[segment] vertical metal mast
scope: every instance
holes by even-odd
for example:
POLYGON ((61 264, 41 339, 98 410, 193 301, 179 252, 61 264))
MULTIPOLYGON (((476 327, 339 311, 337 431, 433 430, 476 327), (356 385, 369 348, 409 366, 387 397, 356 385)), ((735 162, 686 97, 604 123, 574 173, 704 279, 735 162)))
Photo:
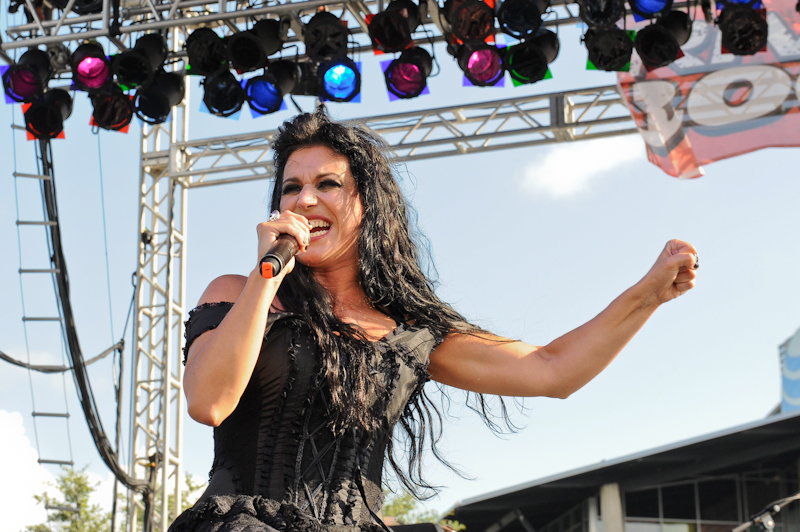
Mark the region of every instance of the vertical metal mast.
MULTIPOLYGON (((184 101, 172 110, 171 120, 163 124, 143 125, 141 138, 138 260, 135 323, 136 338, 133 364, 131 409, 131 475, 150 480, 155 488, 153 510, 145 516, 143 502, 130 493, 128 522, 130 532, 138 530, 164 532, 180 510, 183 472, 182 455, 183 388, 182 355, 183 322, 185 314, 185 290, 187 207, 187 190, 182 181, 172 178, 183 166, 182 151, 176 148, 176 143, 188 140, 188 119, 189 83, 184 101), (141 515, 145 523, 136 524, 141 515)), ((183 36, 180 28, 169 29, 173 51, 180 49, 183 36)))

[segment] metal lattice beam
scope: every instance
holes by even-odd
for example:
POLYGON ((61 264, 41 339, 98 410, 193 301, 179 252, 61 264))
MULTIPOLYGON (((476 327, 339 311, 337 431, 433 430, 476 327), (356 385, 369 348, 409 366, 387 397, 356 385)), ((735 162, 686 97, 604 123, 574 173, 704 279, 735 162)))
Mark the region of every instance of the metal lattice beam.
MULTIPOLYGON (((102 13, 79 15, 69 11, 49 10, 37 12, 23 6, 7 28, 7 38, 0 43, 0 50, 5 51, 17 48, 47 44, 77 42, 87 39, 109 38, 120 50, 129 46, 122 42, 128 36, 174 28, 191 29, 204 25, 226 25, 231 32, 241 31, 255 17, 282 17, 292 22, 287 44, 301 42, 304 25, 302 18, 313 14, 321 7, 343 12, 353 38, 352 51, 367 51, 372 47, 366 32, 368 15, 378 12, 384 2, 380 0, 349 0, 345 1, 319 0, 304 0, 296 2, 271 2, 267 6, 260 0, 249 1, 241 0, 177 0, 160 2, 152 0, 121 0, 119 26, 114 25, 111 16, 110 0, 104 0, 102 13), (23 12, 32 16, 29 22, 23 12)), ((439 5, 433 0, 422 3, 422 24, 415 36, 421 43, 431 39, 438 43, 443 40, 442 31, 448 29, 447 24, 439 14, 439 5)), ((548 28, 579 23, 577 4, 570 0, 552 0, 551 15, 543 22, 548 28)), ((175 55, 182 56, 183 52, 177 51, 175 55)))
MULTIPOLYGON (((392 114, 353 120, 385 139, 397 161, 413 161, 445 156, 478 153, 529 146, 621 135, 636 132, 630 113, 614 85, 594 88, 513 98, 504 100, 392 114)), ((207 139, 178 142, 171 148, 182 153, 184 166, 171 176, 189 188, 272 178, 270 143, 277 130, 207 139)), ((165 163, 168 154, 165 150, 161 155, 165 163)))
MULTIPOLYGON (((131 475, 152 481, 157 492, 152 513, 144 515, 145 523, 137 524, 137 509, 144 510, 142 502, 131 493, 129 501, 129 530, 166 532, 170 518, 178 515, 182 498, 180 490, 183 476, 182 453, 182 425, 184 409, 182 357, 183 320, 186 312, 185 293, 187 206, 187 191, 180 181, 171 178, 171 174, 182 166, 182 153, 170 148, 188 137, 188 109, 189 91, 180 106, 173 108, 173 119, 166 123, 142 128, 141 147, 138 262, 135 319, 136 343, 134 347, 132 400, 131 405, 131 475), (173 508, 167 507, 171 498, 173 508)), ((172 36, 173 42, 180 42, 176 29, 172 36)))

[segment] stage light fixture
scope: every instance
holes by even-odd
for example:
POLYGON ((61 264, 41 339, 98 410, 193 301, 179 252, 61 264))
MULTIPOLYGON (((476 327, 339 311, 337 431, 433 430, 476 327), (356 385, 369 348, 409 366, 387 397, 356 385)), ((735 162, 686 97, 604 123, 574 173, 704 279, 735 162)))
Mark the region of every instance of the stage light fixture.
POLYGON ((607 71, 619 71, 630 63, 633 47, 633 42, 627 32, 617 27, 609 29, 588 29, 583 38, 587 50, 589 59, 597 69, 607 71))
POLYGON ((729 3, 723 7, 718 23, 722 36, 722 45, 730 52, 735 55, 752 55, 762 50, 767 45, 768 27, 767 22, 760 13, 753 8, 752 4, 729 3))
POLYGON ((121 86, 130 89, 138 87, 147 83, 152 80, 156 72, 163 66, 168 54, 167 44, 162 35, 155 33, 144 35, 138 39, 133 48, 115 56, 112 60, 112 70, 121 86))
POLYGON ((667 15, 672 9, 673 0, 629 0, 630 7, 633 12, 643 18, 655 18, 667 15))
POLYGON ((63 43, 48 44, 47 53, 50 60, 51 69, 54 71, 65 70, 70 68, 72 53, 63 43))
POLYGON ((393 0, 383 11, 375 15, 370 21, 368 26, 369 34, 375 47, 384 52, 395 52, 404 50, 411 42, 411 35, 419 25, 421 21, 418 6, 410 0, 393 0))
POLYGON ((202 82, 204 86, 204 92, 203 101, 210 112, 215 115, 223 117, 231 116, 240 110, 244 102, 245 94, 240 82, 236 79, 230 71, 225 71, 216 76, 205 78, 202 82))
POLYGON ((625 15, 625 6, 623 0, 579 0, 579 16, 584 23, 591 29, 605 28, 610 29, 625 15))
POLYGON ((134 108, 138 117, 148 124, 159 124, 165 122, 169 116, 172 107, 176 106, 183 100, 185 93, 185 86, 183 76, 174 72, 166 72, 162 70, 154 77, 153 81, 137 90, 134 100, 134 108))
POLYGON ((456 51, 456 56, 459 66, 467 78, 473 85, 480 86, 492 86, 496 84, 503 78, 504 72, 504 62, 500 50, 495 46, 484 44, 479 45, 463 45, 456 51))
MULTIPOLYGON (((75 0, 72 7, 72 11, 79 15, 83 15, 94 14, 102 12, 103 2, 102 0, 75 0)), ((58 9, 65 10, 68 4, 68 0, 51 0, 52 5, 58 9)))
POLYGON ((497 11, 497 17, 498 23, 502 31, 507 34, 518 39, 525 39, 536 34, 541 26, 542 22, 541 18, 549 6, 549 0, 504 0, 497 11))
POLYGON ((203 27, 196 30, 190 34, 186 41, 185 46, 187 53, 190 73, 194 75, 209 76, 215 75, 227 67, 227 51, 225 41, 216 34, 212 29, 203 27))
POLYGON ((526 84, 534 83, 543 79, 547 72, 548 66, 557 56, 559 52, 559 42, 555 33, 545 29, 541 29, 536 37, 509 48, 506 55, 506 67, 512 78, 521 83, 526 84))
POLYGON ((277 52, 282 48, 283 42, 280 37, 281 29, 281 22, 275 19, 263 19, 256 23, 252 29, 234 34, 227 39, 227 53, 232 67, 239 72, 249 72, 264 67, 269 56, 277 52))
POLYGON ((26 129, 38 139, 56 138, 63 130, 63 122, 71 115, 73 102, 68 92, 62 89, 52 89, 47 91, 37 100, 33 102, 24 114, 26 129))
POLYGON ((9 67, 3 75, 2 79, 6 95, 16 102, 31 102, 42 94, 52 74, 50 60, 47 52, 32 47, 22 55, 17 63, 9 67))
POLYGON ((430 74, 432 69, 432 58, 423 48, 415 47, 406 50, 396 59, 391 62, 384 74, 388 91, 402 99, 418 97, 426 87, 427 78, 430 74))
POLYGON ((672 11, 667 15, 660 18, 654 23, 637 32, 635 40, 635 47, 644 65, 651 69, 662 67, 672 63, 677 57, 683 44, 687 42, 691 35, 692 21, 687 13, 680 11, 672 11))
POLYGON ((104 91, 103 93, 91 95, 90 97, 93 107, 93 118, 98 127, 108 130, 117 131, 124 129, 131 122, 134 112, 132 101, 128 95, 126 95, 118 85, 114 84, 109 91, 104 91))
POLYGON ((350 59, 346 57, 341 57, 330 61, 320 64, 317 73, 321 96, 328 100, 339 102, 346 102, 350 101, 360 93, 361 77, 356 64, 350 59))
POLYGON ((494 10, 481 0, 446 0, 444 7, 446 19, 451 26, 452 32, 460 41, 466 44, 479 44, 485 42, 486 38, 494 32, 494 10))
POLYGON ((346 54, 349 32, 340 19, 328 11, 321 11, 314 15, 305 26, 303 40, 306 47, 306 53, 312 61, 327 61, 346 54))
POLYGON ((268 114, 278 111, 282 104, 284 96, 291 93, 297 86, 300 74, 296 63, 286 60, 280 60, 271 63, 264 75, 252 78, 247 83, 245 89, 247 99, 251 108, 261 114, 268 114))
POLYGON ((79 89, 91 92, 103 89, 111 81, 111 66, 101 46, 93 43, 84 43, 79 46, 72 55, 71 67, 73 75, 73 82, 79 89))

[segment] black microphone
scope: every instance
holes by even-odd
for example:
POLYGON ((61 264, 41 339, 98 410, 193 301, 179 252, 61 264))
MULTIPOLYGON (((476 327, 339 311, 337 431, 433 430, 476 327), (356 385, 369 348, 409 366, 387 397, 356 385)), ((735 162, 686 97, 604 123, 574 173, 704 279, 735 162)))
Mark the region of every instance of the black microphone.
POLYGON ((262 277, 268 279, 277 276, 289 261, 300 249, 297 241, 295 237, 285 233, 280 235, 260 261, 259 265, 262 277))

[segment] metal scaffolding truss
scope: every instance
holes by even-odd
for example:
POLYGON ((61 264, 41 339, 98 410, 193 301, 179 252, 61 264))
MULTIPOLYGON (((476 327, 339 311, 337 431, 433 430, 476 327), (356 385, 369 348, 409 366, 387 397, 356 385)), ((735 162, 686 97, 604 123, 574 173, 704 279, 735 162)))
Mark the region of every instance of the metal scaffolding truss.
MULTIPOLYGON (((396 161, 413 161, 445 156, 478 153, 545 144, 622 135, 636 132, 630 113, 614 85, 595 88, 521 97, 504 100, 377 116, 353 120, 385 139, 396 161)), ((271 177, 270 141, 277 132, 275 130, 216 138, 179 142, 160 154, 163 161, 181 159, 184 165, 171 176, 187 188, 203 187, 221 184, 266 179, 271 177)))
MULTIPOLYGON (((225 25, 230 32, 239 32, 258 17, 286 18, 292 28, 286 38, 289 44, 302 40, 304 19, 323 7, 335 12, 341 11, 351 33, 353 51, 365 51, 371 48, 367 32, 367 17, 384 9, 385 0, 349 0, 345 1, 319 0, 284 1, 266 0, 119 0, 118 19, 112 17, 113 0, 103 0, 103 11, 93 14, 78 15, 69 9, 61 10, 48 8, 36 10, 32 0, 19 0, 23 7, 12 18, 0 48, 4 51, 16 48, 48 44, 76 42, 88 39, 108 38, 121 51, 131 45, 125 41, 128 36, 180 27, 184 31, 204 25, 213 27, 225 25)), ((421 4, 422 25, 414 36, 417 40, 423 42, 428 39, 442 41, 442 31, 450 31, 447 23, 439 14, 439 6, 435 0, 427 0, 421 4)), ((580 22, 577 4, 570 0, 553 0, 550 12, 544 22, 545 26, 552 27, 580 22)), ((74 0, 69 0, 68 8, 72 7, 74 0)))
MULTIPOLYGON (((188 90, 185 100, 172 110, 173 119, 163 124, 143 126, 141 139, 138 261, 136 274, 137 288, 134 323, 136 338, 134 349, 131 406, 130 474, 136 478, 148 480, 154 489, 154 500, 149 513, 145 504, 133 492, 129 492, 128 516, 129 530, 166 531, 171 519, 179 514, 183 476, 182 453, 182 425, 184 410, 182 355, 183 322, 185 314, 185 256, 187 213, 186 209, 187 191, 180 181, 171 177, 184 166, 180 153, 171 151, 170 147, 188 139, 188 90), (145 523, 136 523, 141 511, 145 523)), ((180 42, 176 30, 172 36, 173 42, 180 42)))

